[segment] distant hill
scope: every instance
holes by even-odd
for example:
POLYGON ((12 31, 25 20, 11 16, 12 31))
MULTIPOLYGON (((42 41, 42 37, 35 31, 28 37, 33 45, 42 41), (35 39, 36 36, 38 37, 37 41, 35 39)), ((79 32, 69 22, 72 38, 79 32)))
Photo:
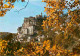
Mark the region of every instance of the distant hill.
POLYGON ((16 36, 16 33, 12 33, 6 32, 0 32, 0 38, 4 38, 9 36, 11 33, 12 37, 14 37, 16 36))

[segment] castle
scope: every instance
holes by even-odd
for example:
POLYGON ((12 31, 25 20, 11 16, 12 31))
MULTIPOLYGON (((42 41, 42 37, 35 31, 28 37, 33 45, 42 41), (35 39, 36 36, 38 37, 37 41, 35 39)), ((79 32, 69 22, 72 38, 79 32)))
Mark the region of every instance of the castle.
POLYGON ((31 39, 35 33, 37 33, 36 29, 35 28, 36 24, 37 25, 36 21, 37 23, 37 19, 41 19, 42 17, 42 12, 41 15, 36 15, 36 17, 34 17, 24 18, 24 22, 21 27, 20 27, 17 29, 18 33, 17 37, 18 41, 22 41, 24 39, 22 38, 31 39))

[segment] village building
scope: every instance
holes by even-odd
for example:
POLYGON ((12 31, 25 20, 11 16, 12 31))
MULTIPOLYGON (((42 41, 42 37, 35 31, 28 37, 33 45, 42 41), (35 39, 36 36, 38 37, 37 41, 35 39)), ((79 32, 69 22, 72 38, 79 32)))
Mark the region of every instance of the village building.
POLYGON ((36 24, 37 25, 36 21, 37 23, 37 19, 41 19, 42 17, 42 12, 41 15, 36 15, 36 17, 32 17, 24 18, 24 22, 23 22, 22 26, 17 29, 18 33, 17 38, 18 41, 23 41, 23 39, 28 40, 26 41, 30 41, 31 38, 33 38, 33 35, 38 32, 37 31, 35 28, 36 24))

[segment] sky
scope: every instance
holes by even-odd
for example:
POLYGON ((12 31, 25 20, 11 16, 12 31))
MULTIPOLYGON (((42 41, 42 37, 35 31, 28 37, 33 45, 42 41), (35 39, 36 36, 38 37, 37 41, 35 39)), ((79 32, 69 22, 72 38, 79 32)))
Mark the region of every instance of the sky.
POLYGON ((15 7, 6 13, 4 17, 0 17, 0 32, 6 32, 17 33, 17 28, 21 26, 22 26, 24 20, 24 16, 25 17, 35 16, 41 14, 42 11, 43 15, 45 14, 44 9, 44 8, 46 4, 43 2, 40 1, 42 0, 29 0, 29 2, 28 6, 24 9, 20 11, 19 12, 19 13, 15 11, 17 11, 25 6, 27 2, 27 0, 24 1, 26 2, 21 3, 23 2, 15 2, 14 5, 15 7))

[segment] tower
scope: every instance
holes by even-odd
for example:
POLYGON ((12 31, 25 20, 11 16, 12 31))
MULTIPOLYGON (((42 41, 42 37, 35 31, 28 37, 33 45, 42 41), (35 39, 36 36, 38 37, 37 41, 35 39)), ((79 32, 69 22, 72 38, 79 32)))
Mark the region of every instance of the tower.
POLYGON ((41 15, 42 17, 42 13, 41 11, 41 15))

